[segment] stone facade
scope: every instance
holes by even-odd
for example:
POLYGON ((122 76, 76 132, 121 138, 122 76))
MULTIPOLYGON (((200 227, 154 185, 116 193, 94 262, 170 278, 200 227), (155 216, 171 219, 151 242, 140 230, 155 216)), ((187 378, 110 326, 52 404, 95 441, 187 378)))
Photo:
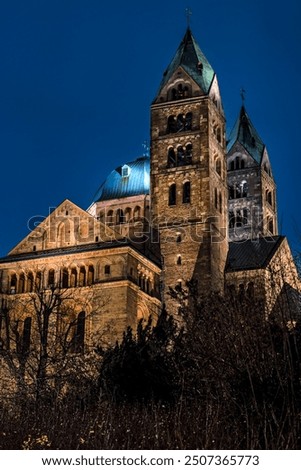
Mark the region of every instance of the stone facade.
MULTIPOLYGON (((138 318, 146 319, 151 315, 156 318, 160 307, 160 267, 155 263, 140 253, 135 246, 122 236, 69 201, 65 201, 1 262, 1 285, 2 299, 6 307, 27 304, 35 291, 50 291, 57 286, 63 293, 63 299, 68 291, 67 297, 76 300, 75 313, 84 312, 89 321, 86 325, 86 344, 90 343, 87 339, 96 332, 110 332, 111 339, 121 336, 127 326, 135 327, 138 318)), ((20 318, 20 329, 24 318, 20 318)), ((23 315, 25 311, 22 307, 23 315)))
POLYGON ((171 63, 163 76, 159 91, 151 107, 151 158, 146 155, 115 169, 101 186, 87 212, 67 199, 46 218, 0 262, 1 309, 0 322, 0 346, 4 347, 4 339, 6 331, 5 312, 13 311, 15 334, 27 338, 34 318, 33 299, 41 292, 50 297, 55 290, 62 293, 63 301, 60 307, 64 320, 53 327, 56 332, 69 325, 69 334, 76 339, 79 353, 101 341, 111 342, 121 337, 127 326, 135 327, 139 319, 156 318, 164 301, 171 313, 176 313, 178 305, 168 295, 169 288, 179 286, 192 279, 197 282, 199 296, 214 291, 222 294, 225 288, 264 300, 266 314, 274 310, 278 299, 288 285, 295 292, 300 292, 300 283, 287 241, 277 233, 276 188, 267 151, 250 120, 243 105, 226 148, 225 119, 216 75, 188 29, 171 63))
POLYGON ((188 32, 185 39, 186 44, 183 50, 178 52, 181 56, 179 66, 171 70, 170 76, 161 88, 151 108, 151 167, 152 223, 159 230, 161 254, 164 260, 164 302, 171 304, 166 294, 169 287, 174 287, 192 278, 197 281, 200 294, 211 288, 222 293, 224 284, 224 272, 227 254, 227 195, 226 178, 225 123, 216 76, 207 90, 201 83, 205 72, 200 61, 197 72, 200 77, 200 84, 188 75, 184 65, 192 40, 188 32), (183 97, 180 90, 186 90, 183 97))

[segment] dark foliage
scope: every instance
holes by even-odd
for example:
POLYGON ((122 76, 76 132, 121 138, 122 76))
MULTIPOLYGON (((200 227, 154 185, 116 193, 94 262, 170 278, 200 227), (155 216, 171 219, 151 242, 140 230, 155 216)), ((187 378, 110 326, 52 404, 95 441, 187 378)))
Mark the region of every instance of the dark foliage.
POLYGON ((193 284, 170 293, 181 305, 177 322, 164 309, 156 324, 140 322, 136 331, 127 330, 121 342, 101 353, 99 364, 99 378, 76 376, 76 366, 67 378, 65 396, 52 398, 51 404, 43 401, 38 409, 28 402, 17 408, 6 406, 0 409, 2 426, 0 434, 0 448, 107 449, 301 449, 301 389, 300 385, 301 333, 299 318, 290 318, 290 312, 284 312, 266 317, 261 303, 242 295, 238 298, 213 296, 201 300, 196 297, 193 284))
POLYGON ((181 340, 181 333, 177 333, 174 319, 163 310, 156 325, 152 326, 151 317, 145 326, 141 320, 135 333, 129 327, 124 335, 121 343, 106 351, 103 357, 100 374, 100 388, 105 391, 107 396, 117 401, 125 400, 130 401, 136 400, 145 402, 152 400, 175 401, 179 391, 179 375, 177 371, 174 354, 175 347, 181 340))

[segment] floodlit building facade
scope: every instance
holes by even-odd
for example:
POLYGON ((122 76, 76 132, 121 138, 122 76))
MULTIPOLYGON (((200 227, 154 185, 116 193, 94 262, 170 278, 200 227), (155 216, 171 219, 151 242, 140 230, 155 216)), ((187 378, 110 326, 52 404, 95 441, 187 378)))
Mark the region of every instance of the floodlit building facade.
POLYGON ((113 170, 98 190, 89 208, 84 211, 66 198, 53 212, 6 256, 0 260, 0 276, 2 311, 0 319, 1 347, 5 347, 5 312, 12 308, 15 329, 27 344, 30 340, 30 330, 34 311, 30 301, 34 292, 52 292, 58 288, 66 297, 60 308, 65 309, 64 320, 72 324, 69 336, 73 338, 73 350, 80 352, 91 344, 93 336, 103 337, 110 342, 119 338, 128 325, 134 327, 139 319, 156 318, 164 302, 170 312, 177 313, 177 302, 168 295, 169 288, 184 286, 187 281, 194 279, 200 296, 210 292, 224 293, 226 289, 244 295, 264 298, 269 313, 275 307, 278 295, 288 286, 296 293, 300 287, 297 273, 286 238, 278 234, 277 221, 276 187, 266 147, 251 121, 243 103, 237 120, 227 141, 223 106, 216 74, 188 28, 182 41, 164 74, 157 94, 151 105, 151 138, 150 153, 129 161, 113 170), (271 285, 275 286, 276 297, 272 295, 271 285))

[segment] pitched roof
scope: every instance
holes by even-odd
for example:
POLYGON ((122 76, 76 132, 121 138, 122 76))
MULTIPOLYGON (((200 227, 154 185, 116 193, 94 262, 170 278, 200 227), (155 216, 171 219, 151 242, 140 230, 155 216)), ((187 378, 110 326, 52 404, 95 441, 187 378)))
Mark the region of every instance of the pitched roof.
POLYGON ((158 95, 174 73, 179 67, 182 67, 202 89, 204 93, 208 94, 215 73, 193 36, 190 28, 187 28, 185 35, 178 48, 175 55, 165 72, 159 88, 158 95))
MULTIPOLYGON (((25 260, 39 260, 39 259, 65 255, 75 255, 81 253, 104 250, 121 247, 129 247, 140 253, 140 254, 160 267, 161 261, 154 251, 147 250, 147 254, 146 251, 145 246, 140 237, 137 240, 124 237, 117 240, 95 242, 81 245, 67 246, 58 248, 20 253, 14 253, 0 258, 0 264, 9 263, 21 262, 25 260)), ((148 237, 146 237, 147 242, 148 237)))
POLYGON ((150 160, 148 156, 144 156, 118 167, 112 171, 100 187, 94 197, 93 201, 95 202, 116 199, 145 194, 149 194, 150 184, 150 160))
POLYGON ((244 105, 242 105, 238 118, 230 134, 229 139, 227 146, 227 151, 229 152, 235 143, 238 142, 243 146, 258 164, 260 164, 265 146, 252 123, 245 109, 244 105))
POLYGON ((265 268, 271 259, 285 237, 281 236, 275 236, 271 237, 260 237, 262 238, 244 240, 240 242, 230 242, 226 266, 226 271, 229 272, 247 270, 265 268))

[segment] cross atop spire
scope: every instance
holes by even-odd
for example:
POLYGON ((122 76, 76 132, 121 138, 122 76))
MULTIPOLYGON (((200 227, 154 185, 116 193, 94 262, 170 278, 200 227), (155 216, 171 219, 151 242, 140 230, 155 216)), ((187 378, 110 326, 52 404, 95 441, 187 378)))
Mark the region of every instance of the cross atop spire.
POLYGON ((192 15, 192 12, 190 8, 188 6, 185 10, 186 15, 187 27, 188 29, 190 26, 190 19, 192 15))
POLYGON ((241 88, 240 90, 240 94, 242 102, 242 104, 243 106, 245 102, 245 98, 246 92, 244 88, 241 88))

